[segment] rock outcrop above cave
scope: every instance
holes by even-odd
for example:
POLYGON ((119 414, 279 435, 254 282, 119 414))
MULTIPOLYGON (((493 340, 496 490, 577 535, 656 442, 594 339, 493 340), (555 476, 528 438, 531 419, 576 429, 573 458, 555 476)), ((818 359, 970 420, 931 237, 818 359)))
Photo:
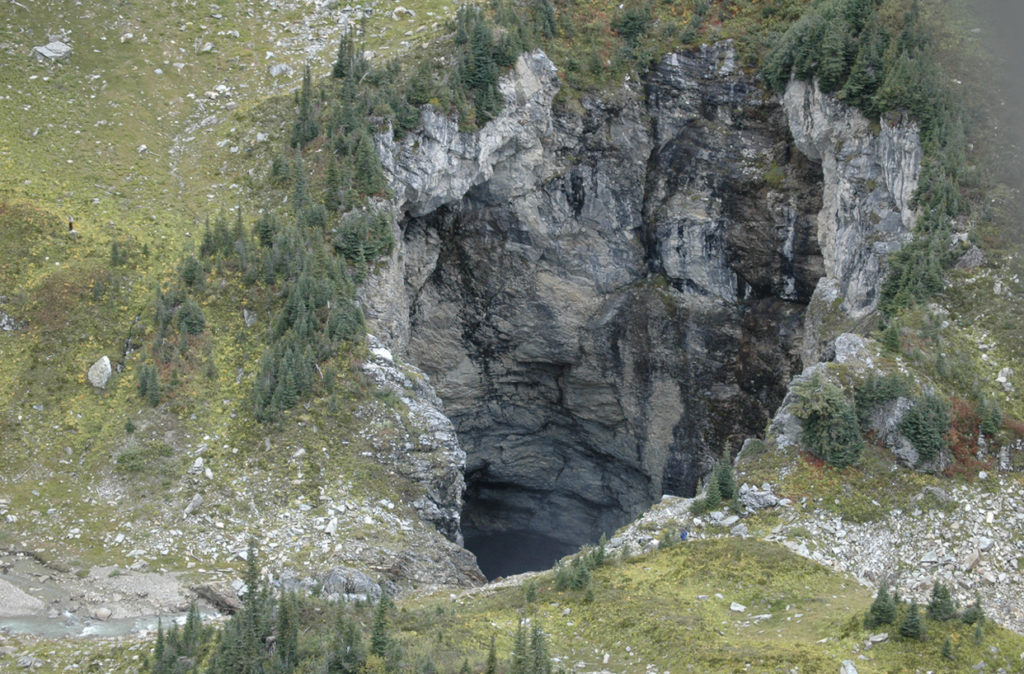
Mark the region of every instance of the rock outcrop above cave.
POLYGON ((875 311, 888 256, 910 240, 916 214, 910 204, 918 182, 922 153, 917 126, 904 120, 892 123, 883 118, 876 128, 860 112, 821 92, 815 84, 793 80, 787 87, 782 102, 794 142, 799 151, 822 166, 823 204, 817 220, 817 236, 824 261, 825 277, 817 287, 810 309, 803 359, 805 366, 834 356, 829 343, 838 335, 875 311))
POLYGON ((765 427, 806 355, 826 355, 817 342, 830 326, 822 319, 815 322, 814 344, 803 347, 804 319, 808 303, 831 297, 818 286, 822 276, 843 300, 842 314, 853 321, 874 308, 883 255, 904 240, 913 216, 907 205, 920 155, 911 127, 886 127, 876 137, 867 121, 810 89, 791 88, 782 105, 737 67, 730 43, 668 55, 641 82, 629 81, 598 96, 585 95, 570 105, 552 106, 559 79, 543 53, 524 54, 500 84, 506 103, 500 116, 476 134, 461 133, 453 122, 424 108, 423 129, 399 141, 383 136, 377 142, 394 194, 397 246, 390 263, 362 289, 372 329, 430 375, 467 452, 467 528, 478 532, 534 531, 577 544, 619 526, 666 493, 690 495, 719 455, 765 427))

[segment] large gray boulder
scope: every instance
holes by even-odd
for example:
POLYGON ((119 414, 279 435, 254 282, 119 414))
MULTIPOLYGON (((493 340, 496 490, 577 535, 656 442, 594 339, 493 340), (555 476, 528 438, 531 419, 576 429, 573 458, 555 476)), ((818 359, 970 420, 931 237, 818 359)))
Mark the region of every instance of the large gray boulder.
POLYGON ((93 364, 89 369, 87 374, 89 382, 96 388, 104 389, 112 373, 111 363, 108 357, 104 355, 93 364))
POLYGON ((370 577, 360 570, 348 567, 336 567, 329 570, 322 578, 322 591, 327 598, 336 600, 340 599, 352 601, 358 600, 375 602, 380 599, 382 592, 381 587, 370 577))
POLYGON ((33 48, 32 52, 40 62, 52 62, 64 60, 72 55, 72 47, 60 41, 54 41, 42 46, 37 46, 33 48))

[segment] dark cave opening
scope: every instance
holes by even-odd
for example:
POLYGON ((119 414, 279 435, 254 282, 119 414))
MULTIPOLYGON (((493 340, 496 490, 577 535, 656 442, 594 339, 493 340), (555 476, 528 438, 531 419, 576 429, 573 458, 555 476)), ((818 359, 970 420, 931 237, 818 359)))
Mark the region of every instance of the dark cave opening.
POLYGON ((478 565, 488 580, 531 571, 540 571, 549 569, 561 558, 576 551, 579 547, 535 531, 512 530, 499 532, 488 532, 464 527, 464 546, 476 555, 478 565))

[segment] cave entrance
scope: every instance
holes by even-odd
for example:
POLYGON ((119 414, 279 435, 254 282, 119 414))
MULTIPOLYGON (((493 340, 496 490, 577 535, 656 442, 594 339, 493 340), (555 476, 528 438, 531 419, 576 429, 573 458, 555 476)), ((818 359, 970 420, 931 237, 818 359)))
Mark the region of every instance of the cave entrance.
POLYGON ((560 452, 537 436, 529 454, 524 447, 514 453, 507 444, 496 453, 520 463, 546 462, 547 468, 527 468, 517 476, 510 475, 508 463, 479 461, 482 452, 474 450, 472 435, 464 438, 469 448, 461 526, 465 547, 476 555, 480 569, 489 579, 526 572, 550 569, 559 559, 575 552, 582 546, 596 544, 603 534, 610 535, 651 502, 646 484, 635 475, 625 481, 619 481, 632 472, 610 462, 603 465, 582 462, 576 456, 558 458, 560 452), (612 501, 616 497, 638 499, 635 505, 612 501))
POLYGON ((463 530, 465 547, 476 555, 478 565, 488 580, 533 571, 541 571, 549 569, 561 558, 576 551, 578 547, 539 532, 529 531, 516 531, 486 532, 467 527, 463 530))

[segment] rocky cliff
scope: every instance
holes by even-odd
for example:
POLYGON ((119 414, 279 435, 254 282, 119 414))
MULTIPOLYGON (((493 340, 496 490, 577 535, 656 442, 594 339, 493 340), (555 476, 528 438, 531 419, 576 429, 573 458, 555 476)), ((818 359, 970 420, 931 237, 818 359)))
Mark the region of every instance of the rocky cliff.
POLYGON ((634 517, 664 493, 691 495, 716 457, 763 429, 807 353, 820 354, 821 319, 812 345, 803 348, 803 325, 808 303, 830 301, 818 279, 834 287, 845 315, 859 318, 874 307, 882 255, 905 237, 911 216, 906 202, 916 180, 915 134, 886 126, 878 137, 865 121, 809 88, 794 85, 780 103, 736 65, 731 44, 667 55, 640 82, 627 80, 610 92, 557 104, 558 72, 541 52, 523 55, 500 86, 506 102, 501 115, 476 134, 460 133, 455 123, 425 108, 422 130, 399 141, 381 136, 378 145, 395 197, 397 248, 389 264, 365 287, 363 300, 374 331, 430 375, 466 450, 467 506, 462 524, 468 533, 542 532, 569 546, 588 541, 634 517))
POLYGON ((815 83, 790 81, 782 100, 794 143, 801 153, 822 166, 823 205, 817 220, 817 235, 823 256, 825 275, 815 290, 809 311, 803 357, 805 366, 834 357, 833 339, 872 313, 876 309, 888 255, 910 240, 916 214, 910 204, 918 182, 922 152, 917 127, 903 120, 892 123, 883 118, 876 128, 858 111, 821 92, 815 83))

